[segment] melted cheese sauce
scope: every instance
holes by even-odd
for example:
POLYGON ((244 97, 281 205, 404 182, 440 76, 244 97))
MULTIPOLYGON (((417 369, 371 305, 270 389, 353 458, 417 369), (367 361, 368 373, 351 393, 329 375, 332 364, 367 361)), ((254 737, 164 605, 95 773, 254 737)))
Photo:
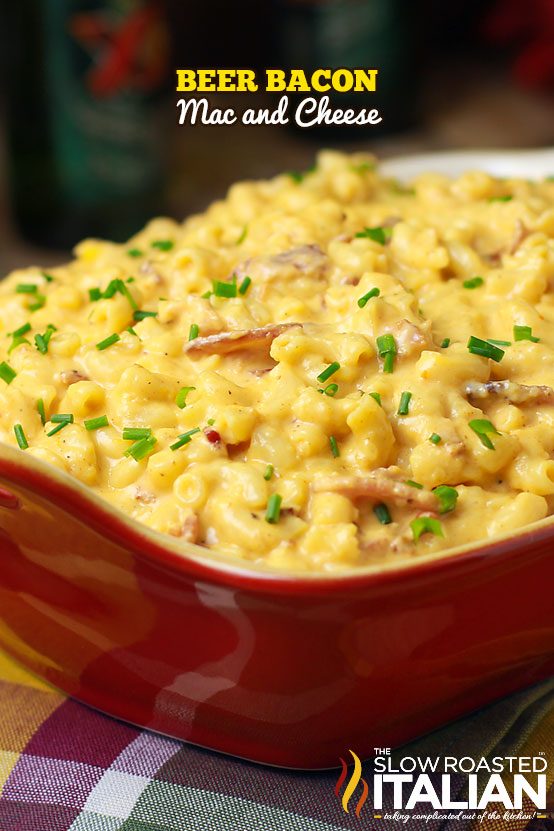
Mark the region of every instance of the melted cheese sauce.
POLYGON ((380 177, 371 157, 323 152, 312 173, 232 186, 227 198, 181 224, 157 218, 125 246, 90 239, 77 246, 75 261, 44 274, 38 267, 17 271, 0 285, 0 440, 17 447, 14 425, 21 425, 28 453, 67 472, 140 522, 220 552, 280 569, 332 570, 418 555, 492 537, 552 514, 554 503, 554 371, 554 183, 496 179, 479 171, 451 180, 438 175, 421 175, 408 190, 380 177), (467 349, 471 337, 506 341, 496 361, 467 349), (142 454, 122 430, 130 427, 152 431, 142 454), (106 415, 109 425, 87 430, 85 422, 106 415), (74 418, 52 435, 58 413, 74 418), (120 339, 101 350, 96 345, 114 334, 120 339), (37 348, 36 335, 47 335, 46 351, 37 348), (29 323, 32 328, 15 338, 10 334, 29 323), (445 502, 433 489, 447 485, 445 502), (45 425, 36 404, 39 399, 44 403, 45 425))

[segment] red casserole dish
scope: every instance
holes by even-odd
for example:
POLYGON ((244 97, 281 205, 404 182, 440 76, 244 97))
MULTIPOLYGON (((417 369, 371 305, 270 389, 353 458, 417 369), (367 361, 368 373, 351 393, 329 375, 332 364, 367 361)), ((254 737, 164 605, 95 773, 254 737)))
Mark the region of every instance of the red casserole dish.
MULTIPOLYGON (((329 575, 290 576, 220 559, 212 552, 153 532, 110 506, 72 478, 16 450, 0 445, 0 646, 32 670, 76 698, 119 718, 210 748, 260 762, 299 768, 332 768, 349 747, 366 757, 377 747, 399 745, 487 703, 554 674, 554 518, 549 518, 508 538, 386 568, 329 575)), ((385 174, 410 176, 423 169, 455 174, 469 167, 482 167, 498 175, 543 175, 554 169, 554 152, 442 154, 385 163, 385 174)))
POLYGON ((330 576, 287 576, 228 564, 189 544, 173 542, 124 516, 69 477, 17 451, 0 448, 0 645, 22 663, 72 696, 114 716, 207 747, 261 762, 300 768, 329 768, 350 747, 365 757, 377 747, 398 745, 510 692, 554 673, 554 523, 548 519, 514 537, 438 558, 416 561, 395 569, 330 576))

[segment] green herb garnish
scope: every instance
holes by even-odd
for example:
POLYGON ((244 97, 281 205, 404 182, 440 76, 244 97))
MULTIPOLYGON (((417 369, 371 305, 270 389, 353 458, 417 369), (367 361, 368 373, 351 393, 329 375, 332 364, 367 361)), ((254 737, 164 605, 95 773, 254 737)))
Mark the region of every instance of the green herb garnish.
POLYGON ((508 202, 512 200, 513 199, 513 195, 505 195, 501 196, 494 196, 489 198, 488 200, 490 203, 497 202, 508 202))
POLYGON ((157 442, 156 436, 148 435, 150 436, 145 437, 134 442, 125 452, 125 456, 130 456, 136 461, 140 461, 148 456, 153 450, 157 442))
POLYGON ((42 425, 44 426, 46 423, 46 418, 44 400, 41 398, 37 400, 37 409, 39 413, 42 425))
POLYGON ((238 290, 241 295, 245 295, 248 289, 252 282, 251 278, 249 276, 245 276, 238 289, 238 290))
POLYGON ((487 342, 499 346, 511 346, 511 342, 509 341, 487 338, 487 342))
POLYGON ((38 291, 38 284, 22 284, 24 283, 16 285, 16 293, 21 294, 36 294, 38 291))
POLYGON ((323 382, 327 380, 340 369, 340 363, 336 362, 333 362, 327 366, 317 377, 317 381, 323 382))
POLYGON ((373 511, 376 517, 380 524, 386 525, 392 523, 392 518, 388 508, 384 503, 374 505, 373 511))
POLYGON ((87 431, 94 431, 99 429, 105 427, 109 426, 109 421, 107 415, 103 415, 98 417, 90 419, 84 420, 84 426, 87 431))
POLYGON ((100 342, 96 344, 96 348, 100 351, 102 351, 108 348, 119 341, 121 339, 119 334, 115 333, 106 338, 100 342))
POLYGON ((23 428, 21 424, 17 424, 13 426, 15 435, 19 448, 23 450, 28 448, 29 446, 28 442, 25 435, 23 428))
POLYGON ((480 276, 475 276, 474 278, 468 279, 463 282, 463 287, 467 289, 474 289, 483 285, 485 280, 480 276))
POLYGON ((340 455, 340 451, 337 442, 336 438, 334 436, 330 436, 329 438, 329 442, 332 454, 337 459, 340 455))
POLYGON ((8 385, 12 383, 15 378, 17 374, 15 370, 6 362, 0 362, 0 378, 8 385))
POLYGON ((408 414, 410 402, 412 397, 412 393, 408 391, 403 391, 400 400, 398 409, 396 414, 404 416, 408 414))
POLYGON ((369 395, 377 402, 379 406, 382 406, 381 395, 380 393, 376 392, 369 392, 369 395))
POLYGON ((267 482, 268 481, 272 478, 274 471, 274 467, 272 464, 268 464, 264 473, 264 478, 267 482))
POLYGON ((151 428, 142 428, 124 427, 122 433, 122 439, 129 441, 136 441, 141 439, 148 438, 153 434, 151 428))
POLYGON ((136 248, 132 248, 127 250, 127 255, 133 258, 137 258, 143 256, 143 252, 140 249, 136 248))
POLYGON ((213 283, 213 293, 216 297, 233 298, 237 297, 237 288, 236 279, 232 283, 214 280, 213 283))
POLYGON ((196 390, 196 387, 192 386, 186 386, 181 388, 177 394, 175 401, 177 405, 180 409, 184 409, 186 406, 186 399, 190 391, 196 390))
POLYGON ((281 495, 274 493, 269 497, 265 518, 268 523, 275 524, 279 521, 282 499, 281 495))
POLYGON ((189 330, 188 339, 190 341, 194 340, 198 337, 199 333, 199 328, 198 324, 192 323, 190 326, 189 330))
POLYGON ((151 247, 165 252, 170 251, 174 246, 174 241, 166 239, 164 240, 156 240, 151 243, 151 247))
POLYGON ((384 246, 390 238, 392 234, 392 228, 379 227, 365 227, 364 230, 355 234, 355 238, 368 238, 384 246))
POLYGON ((441 485, 433 489, 433 491, 439 500, 439 512, 442 514, 454 510, 459 496, 458 491, 453 487, 445 485, 441 485))
POLYGON ((418 489, 423 489, 423 485, 413 480, 407 480, 406 479, 405 484, 418 489))
POLYGON ((135 310, 133 316, 134 321, 139 322, 148 318, 154 318, 158 316, 158 312, 153 311, 139 310, 135 310))
POLYGON ((494 450, 494 445, 488 434, 500 435, 499 431, 494 426, 489 420, 483 419, 474 419, 469 422, 469 426, 476 434, 479 438, 482 444, 489 449, 494 450))
POLYGON ((248 232, 248 225, 245 225, 236 241, 236 245, 239 245, 243 243, 247 236, 248 232))
POLYGON ((364 308, 368 301, 374 297, 378 297, 380 294, 380 288, 375 287, 370 290, 364 295, 358 299, 357 303, 360 308, 364 308))
POLYGON ((317 391, 330 397, 334 397, 339 390, 339 386, 335 383, 330 383, 324 388, 319 389, 317 391))
POLYGON ((49 343, 53 333, 57 329, 50 323, 43 334, 37 333, 34 337, 36 347, 41 354, 46 354, 48 351, 49 343))
POLYGON ((500 362, 504 356, 504 351, 488 341, 472 336, 468 339, 467 347, 469 352, 478 355, 500 362))
POLYGON ((442 440, 440 435, 436 433, 432 433, 429 439, 430 442, 436 445, 438 445, 441 441, 442 440))
POLYGON ((179 449, 183 446, 187 444, 191 441, 193 435, 200 432, 200 428, 196 427, 179 436, 177 441, 169 447, 173 452, 179 449))
POLYGON ((422 534, 426 533, 430 533, 436 536, 444 537, 444 534, 441 522, 439 520, 429 517, 418 517, 410 522, 410 527, 412 531, 414 542, 418 542, 422 534))
POLYGON ((451 339, 449 338, 444 338, 442 342, 441 343, 441 348, 446 348, 450 345, 451 341, 451 339))
POLYGON ((527 340, 535 343, 540 341, 540 338, 533 336, 531 327, 524 325, 514 325, 513 329, 514 341, 522 341, 527 340))
POLYGON ((397 347, 393 335, 389 334, 385 334, 377 337, 376 342, 379 356, 384 358, 383 367, 383 373, 392 373, 394 368, 394 359, 397 353, 397 347))

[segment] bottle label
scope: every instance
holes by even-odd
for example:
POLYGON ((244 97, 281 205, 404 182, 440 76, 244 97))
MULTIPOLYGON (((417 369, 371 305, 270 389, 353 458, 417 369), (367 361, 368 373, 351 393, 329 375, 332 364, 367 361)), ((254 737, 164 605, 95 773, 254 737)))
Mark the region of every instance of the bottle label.
POLYGON ((46 77, 50 108, 53 151, 63 194, 70 204, 93 205, 113 198, 138 196, 157 187, 162 175, 162 156, 157 101, 167 76, 167 35, 155 2, 128 0, 105 2, 59 0, 43 4, 47 62, 46 77))

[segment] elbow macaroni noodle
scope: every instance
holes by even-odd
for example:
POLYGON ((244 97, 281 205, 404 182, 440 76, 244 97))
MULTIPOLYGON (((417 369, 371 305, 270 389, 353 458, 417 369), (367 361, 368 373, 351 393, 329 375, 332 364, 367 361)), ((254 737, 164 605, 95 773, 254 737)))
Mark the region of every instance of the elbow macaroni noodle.
POLYGON ((182 224, 157 218, 126 245, 87 239, 77 247, 75 260, 46 274, 37 268, 18 270, 0 285, 0 440, 68 473, 144 524, 222 553, 279 569, 329 571, 418 556, 515 530, 554 512, 554 391, 554 250, 554 182, 496 178, 473 171, 452 180, 432 173, 418 177, 409 189, 380 176, 372 157, 326 151, 307 174, 233 185, 225 199, 182 224), (469 338, 500 341, 501 361, 469 350, 469 338), (458 492, 453 511, 439 504, 440 485, 458 492), (125 428, 143 429, 142 438, 125 437, 125 428), (241 332, 242 342, 224 340, 227 332, 241 332))

